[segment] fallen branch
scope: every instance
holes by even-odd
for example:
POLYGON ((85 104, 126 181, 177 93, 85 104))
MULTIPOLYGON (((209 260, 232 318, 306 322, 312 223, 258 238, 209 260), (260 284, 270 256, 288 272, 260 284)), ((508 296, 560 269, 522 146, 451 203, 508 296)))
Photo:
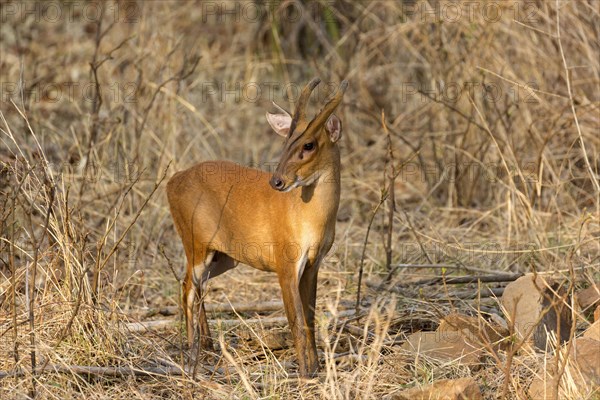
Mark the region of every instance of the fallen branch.
POLYGON ((452 284, 461 284, 483 282, 481 283, 500 282, 510 282, 515 280, 524 275, 521 273, 516 273, 512 274, 500 274, 482 275, 470 276, 448 277, 439 277, 420 280, 412 283, 403 283, 396 285, 400 287, 406 287, 414 285, 434 285, 439 283, 452 284))
MULTIPOLYGON (((206 312, 221 313, 250 313, 255 312, 257 313, 284 310, 282 301, 264 301, 266 302, 242 303, 216 304, 205 303, 205 308, 206 312)), ((145 316, 150 317, 159 314, 165 316, 178 315, 180 308, 179 306, 171 306, 159 309, 152 309, 147 312, 145 316)))
MULTIPOLYGON (((225 328, 229 328, 241 325, 260 325, 264 327, 269 327, 286 326, 288 322, 286 317, 268 317, 264 318, 238 319, 223 319, 209 320, 209 325, 218 326, 225 328)), ((168 320, 163 320, 136 322, 128 323, 124 324, 125 328, 131 332, 140 332, 148 330, 162 329, 174 326, 180 321, 176 319, 166 319, 168 320)), ((351 309, 352 310, 340 310, 335 317, 340 318, 355 315, 355 310, 351 309)), ((332 317, 330 313, 326 313, 327 317, 332 317)))
MULTIPOLYGON (((437 294, 430 296, 431 299, 469 299, 495 297, 499 297, 503 294, 504 288, 486 288, 488 287, 480 289, 467 289, 460 291, 454 291, 449 293, 437 294)), ((446 281, 447 284, 476 283, 478 279, 465 279, 468 278, 476 278, 474 277, 459 277, 451 282, 446 281)), ((383 287, 384 290, 400 294, 405 293, 402 289, 412 285, 402 284, 390 287, 383 287)), ((368 286, 376 290, 382 290, 382 286, 380 282, 367 281, 367 287, 368 286)), ((500 280, 496 280, 490 279, 494 276, 489 275, 490 280, 478 280, 481 282, 503 282, 508 281, 508 279, 500 280)), ((415 282, 412 286, 422 286, 415 282)))
POLYGON ((129 332, 140 332, 150 330, 155 330, 167 328, 175 325, 180 321, 173 319, 166 320, 157 320, 151 321, 137 322, 127 323, 123 324, 129 332))
POLYGON ((501 297, 503 293, 505 288, 489 288, 485 288, 477 289, 470 289, 440 294, 432 297, 432 298, 445 300, 456 299, 466 300, 480 298, 501 297))
MULTIPOLYGON (((114 377, 135 376, 143 377, 154 376, 182 376, 186 375, 186 371, 182 368, 173 366, 169 367, 165 366, 147 367, 131 367, 127 366, 111 367, 102 367, 90 366, 72 365, 62 366, 50 364, 43 368, 37 368, 35 371, 36 374, 45 373, 60 373, 67 374, 90 375, 114 377)), ((30 371, 21 370, 12 372, 0 371, 0 379, 11 377, 21 377, 27 375, 30 371)))
POLYGON ((399 288, 405 288, 415 286, 430 286, 442 283, 447 284, 464 284, 481 282, 482 283, 511 282, 516 280, 524 274, 520 273, 515 273, 513 274, 501 274, 481 275, 469 276, 447 277, 441 277, 429 278, 411 282, 400 283, 386 288, 385 282, 380 282, 368 281, 367 285, 372 288, 389 290, 390 291, 399 292, 399 288))
MULTIPOLYGON (((362 337, 365 335, 365 331, 364 328, 361 328, 354 325, 348 324, 344 324, 343 329, 346 332, 356 337, 362 337)), ((375 338, 376 336, 374 333, 367 329, 366 333, 367 337, 371 339, 375 338)))

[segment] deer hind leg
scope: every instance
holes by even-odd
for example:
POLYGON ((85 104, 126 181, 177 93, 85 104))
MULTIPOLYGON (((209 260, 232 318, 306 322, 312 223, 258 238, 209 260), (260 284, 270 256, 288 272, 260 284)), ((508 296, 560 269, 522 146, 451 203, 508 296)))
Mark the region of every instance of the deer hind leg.
MULTIPOLYGON (((231 257, 223 253, 212 250, 207 250, 205 260, 193 268, 192 282, 195 289, 188 294, 194 301, 198 303, 198 323, 197 325, 200 348, 207 350, 214 350, 206 313, 204 305, 204 297, 206 294, 206 284, 209 279, 217 276, 238 265, 231 257)), ((188 340, 192 345, 194 338, 194 334, 192 326, 188 326, 188 340)), ((190 321, 193 321, 194 307, 188 307, 191 316, 190 321)))
POLYGON ((200 344, 200 348, 207 350, 214 350, 204 305, 204 291, 206 282, 203 278, 205 274, 205 271, 209 269, 216 251, 207 250, 204 261, 194 267, 194 284, 196 289, 196 293, 195 297, 199 304, 198 313, 198 335, 200 344))
POLYGON ((201 272, 202 280, 201 284, 197 285, 197 296, 200 300, 200 307, 198 316, 199 320, 199 333, 201 348, 212 350, 214 350, 211 337, 210 331, 204 306, 203 296, 205 295, 206 284, 208 280, 217 276, 238 265, 232 258, 223 253, 216 251, 214 251, 209 259, 209 256, 205 261, 203 271, 201 272))
POLYGON ((206 315, 204 308, 203 296, 202 277, 207 267, 211 262, 214 255, 214 251, 207 250, 201 262, 194 265, 189 259, 183 284, 183 297, 182 301, 185 314, 187 338, 189 346, 192 347, 194 343, 195 326, 199 334, 200 344, 202 348, 212 348, 206 315), (196 308, 198 311, 198 318, 197 325, 195 322, 196 308))

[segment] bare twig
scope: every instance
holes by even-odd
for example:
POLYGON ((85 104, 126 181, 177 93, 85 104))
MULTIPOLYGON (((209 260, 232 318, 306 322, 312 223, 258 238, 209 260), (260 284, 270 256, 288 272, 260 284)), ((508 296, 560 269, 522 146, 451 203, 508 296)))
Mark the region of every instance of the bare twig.
POLYGON ((221 334, 219 337, 219 341, 221 348, 222 353, 224 357, 229 363, 233 365, 237 372, 247 392, 251 398, 257 398, 258 394, 256 392, 248 379, 247 372, 242 369, 239 364, 235 360, 231 354, 227 349, 227 344, 225 343, 224 336, 221 334))
MULTIPOLYGON (((388 167, 384 174, 384 179, 388 181, 387 185, 388 187, 388 201, 389 205, 388 214, 388 222, 386 236, 386 240, 384 240, 384 247, 386 255, 386 263, 385 267, 388 272, 391 272, 392 254, 393 225, 395 209, 395 180, 397 176, 394 163, 395 162, 392 142, 390 133, 387 128, 384 110, 381 111, 381 123, 387 138, 388 167)), ((388 279, 391 279, 391 274, 388 274, 388 279)))
MULTIPOLYGON (((177 73, 169 77, 156 86, 150 100, 142 112, 141 123, 136 123, 136 128, 135 133, 137 141, 136 144, 136 161, 139 155, 140 138, 146 124, 150 112, 158 95, 165 86, 171 82, 179 82, 184 80, 193 74, 198 65, 201 58, 200 56, 194 56, 189 59, 186 53, 180 70, 177 73)), ((166 60, 168 60, 178 47, 176 45, 167 56, 166 60)))
POLYGON ((560 24, 560 5, 558 0, 556 0, 556 18, 557 32, 556 37, 565 72, 565 78, 571 109, 577 130, 579 140, 585 163, 591 180, 596 192, 596 198, 600 197, 600 185, 598 177, 593 171, 589 159, 580 126, 575 107, 571 85, 570 70, 567 63, 562 44, 560 24))
POLYGON ((377 214, 377 212, 385 200, 386 196, 384 191, 382 191, 380 200, 376 207, 373 209, 371 217, 368 225, 363 244, 363 248, 361 256, 359 271, 358 281, 357 286, 358 286, 357 291, 355 307, 356 312, 358 312, 360 304, 361 297, 361 293, 362 279, 364 267, 364 262, 366 254, 366 248, 368 243, 368 239, 369 235, 374 219, 377 214))
MULTIPOLYGON (((95 272, 96 277, 105 266, 109 260, 116 251, 125 237, 137 221, 142 212, 160 185, 166 177, 167 172, 170 166, 170 162, 165 169, 161 178, 155 183, 153 188, 147 196, 134 217, 132 221, 123 232, 119 238, 109 251, 107 255, 102 261, 98 263, 97 268, 95 272)), ((98 290, 97 286, 95 289, 98 290)))

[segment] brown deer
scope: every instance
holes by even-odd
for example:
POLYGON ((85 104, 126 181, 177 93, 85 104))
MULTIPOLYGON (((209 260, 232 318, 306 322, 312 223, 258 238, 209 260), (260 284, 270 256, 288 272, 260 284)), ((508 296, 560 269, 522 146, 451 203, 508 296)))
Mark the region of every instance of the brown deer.
POLYGON ((200 163, 175 174, 166 185, 170 210, 178 233, 182 240, 187 260, 182 302, 185 314, 188 343, 193 346, 196 325, 201 348, 212 348, 209 328, 203 303, 203 292, 207 280, 235 267, 240 262, 261 270, 275 272, 280 285, 286 314, 291 330, 297 355, 300 375, 304 377, 314 375, 319 367, 315 338, 314 323, 318 271, 321 262, 334 242, 336 217, 340 198, 340 155, 337 143, 342 134, 342 123, 333 113, 340 103, 348 84, 344 80, 335 94, 312 120, 307 120, 305 108, 311 93, 321 80, 316 77, 302 89, 293 117, 276 105, 280 112, 276 114, 266 113, 267 120, 276 133, 286 138, 280 161, 273 175, 264 171, 245 167, 226 161, 209 161, 200 163), (193 323, 197 305, 198 322, 193 323))

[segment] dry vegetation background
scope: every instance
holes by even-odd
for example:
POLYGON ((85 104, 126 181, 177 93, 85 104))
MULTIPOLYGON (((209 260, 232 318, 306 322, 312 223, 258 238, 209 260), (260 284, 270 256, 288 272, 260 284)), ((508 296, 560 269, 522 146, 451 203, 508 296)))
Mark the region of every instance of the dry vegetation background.
MULTIPOLYGON (((351 1, 230 2, 123 1, 102 3, 2 1, 0 33, 0 204, 0 370, 13 375, 0 377, 0 398, 149 398, 375 398, 446 377, 475 376, 486 398, 519 398, 534 374, 526 365, 503 365, 504 354, 478 369, 406 357, 397 345, 412 331, 434 328, 449 311, 499 313, 495 298, 459 299, 442 286, 405 285, 398 293, 372 287, 389 276, 391 286, 430 277, 503 272, 520 273, 538 271, 572 282, 571 289, 585 287, 600 277, 599 212, 600 130, 599 3, 595 1, 351 1), (195 377, 175 372, 183 357, 180 319, 163 329, 134 332, 125 323, 152 319, 159 309, 178 306, 183 252, 169 214, 163 184, 175 172, 203 159, 231 159, 245 165, 272 167, 281 145, 263 117, 274 101, 291 110, 299 90, 313 75, 325 81, 312 98, 313 111, 344 78, 351 83, 337 114, 343 120, 342 159, 342 193, 335 244, 319 275, 318 318, 322 371, 318 380, 300 386, 294 375, 294 349, 267 344, 268 335, 285 335, 288 327, 246 326, 241 321, 257 316, 211 313, 210 320, 238 319, 239 326, 213 325, 213 335, 221 347, 209 369, 198 366, 195 377), (364 264, 360 320, 350 320, 358 329, 347 329, 336 311, 354 307, 360 264, 364 264), (155 369, 146 376, 121 375, 119 371, 155 369), (114 368, 106 371, 78 371, 75 366, 114 368), (387 177, 393 169, 397 174, 392 191, 387 177), (390 193, 395 197, 395 210, 390 220, 390 193)), ((249 303, 280 299, 276 277, 242 266, 210 282, 208 304, 249 303)), ((282 309, 267 316, 284 316, 282 309)))

